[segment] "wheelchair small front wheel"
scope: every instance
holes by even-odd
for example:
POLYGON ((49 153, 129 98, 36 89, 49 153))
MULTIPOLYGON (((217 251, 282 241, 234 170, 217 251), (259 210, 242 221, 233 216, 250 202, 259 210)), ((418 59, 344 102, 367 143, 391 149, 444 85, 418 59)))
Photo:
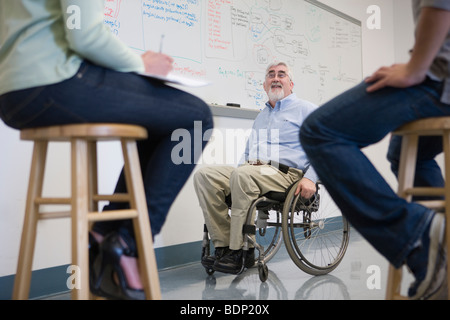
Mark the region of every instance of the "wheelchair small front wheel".
POLYGON ((265 282, 268 278, 269 271, 267 265, 265 263, 261 262, 259 262, 258 265, 259 279, 260 277, 261 282, 265 282))

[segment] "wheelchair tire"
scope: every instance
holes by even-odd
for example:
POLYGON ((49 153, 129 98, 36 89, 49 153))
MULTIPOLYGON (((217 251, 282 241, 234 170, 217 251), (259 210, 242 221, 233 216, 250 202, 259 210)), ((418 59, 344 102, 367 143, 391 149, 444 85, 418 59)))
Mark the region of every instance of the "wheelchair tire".
POLYGON ((265 282, 268 278, 269 272, 267 265, 264 263, 260 263, 262 262, 258 263, 258 269, 259 277, 261 282, 265 282))
POLYGON ((287 196, 283 209, 282 229, 283 237, 288 254, 296 265, 305 272, 312 275, 323 275, 327 274, 336 268, 342 260, 347 249, 350 229, 348 222, 340 213, 340 211, 334 203, 329 195, 326 191, 323 185, 318 185, 318 191, 312 201, 304 201, 299 195, 295 197, 295 192, 297 188, 297 183, 290 191, 287 196))

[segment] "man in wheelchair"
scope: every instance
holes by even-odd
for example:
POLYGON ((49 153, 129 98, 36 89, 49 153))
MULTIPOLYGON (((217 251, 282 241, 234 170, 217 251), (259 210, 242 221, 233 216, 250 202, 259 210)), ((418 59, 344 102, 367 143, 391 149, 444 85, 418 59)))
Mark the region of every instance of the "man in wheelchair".
POLYGON ((230 166, 215 166, 201 168, 194 176, 194 186, 204 215, 205 223, 215 248, 215 255, 202 257, 202 263, 205 268, 221 272, 235 274, 240 273, 244 259, 246 268, 253 266, 255 260, 253 247, 246 251, 247 257, 243 259, 243 227, 246 221, 249 208, 254 200, 269 192, 284 192, 294 183, 300 180, 297 191, 305 199, 311 198, 316 193, 316 183, 318 179, 299 141, 300 129, 304 119, 318 107, 307 101, 298 98, 292 90, 294 86, 291 73, 287 64, 282 62, 269 65, 263 86, 269 99, 265 107, 257 117, 254 122, 251 135, 247 143, 243 159, 237 168, 230 166), (226 199, 231 196, 231 217, 226 199))

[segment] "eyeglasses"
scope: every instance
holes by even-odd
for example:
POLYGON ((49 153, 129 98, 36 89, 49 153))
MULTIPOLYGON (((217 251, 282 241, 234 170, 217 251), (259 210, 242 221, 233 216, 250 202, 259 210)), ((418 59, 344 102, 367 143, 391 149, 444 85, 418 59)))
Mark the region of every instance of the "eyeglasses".
POLYGON ((274 71, 269 72, 266 76, 269 79, 275 79, 273 78, 278 77, 279 79, 283 79, 289 76, 288 75, 286 72, 282 71, 281 71, 277 73, 274 71))

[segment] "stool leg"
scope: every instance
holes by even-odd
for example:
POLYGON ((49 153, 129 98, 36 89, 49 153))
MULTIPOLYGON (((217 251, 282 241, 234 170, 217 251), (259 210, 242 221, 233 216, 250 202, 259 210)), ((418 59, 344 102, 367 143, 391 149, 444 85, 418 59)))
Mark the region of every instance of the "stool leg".
POLYGON ((402 139, 402 146, 400 158, 398 178, 398 195, 404 198, 408 201, 412 201, 412 196, 405 193, 405 191, 413 187, 414 185, 414 179, 416 167, 418 147, 419 136, 415 134, 409 135, 404 135, 402 139))
POLYGON ((81 139, 72 140, 72 213, 71 217, 72 223, 72 263, 79 271, 74 288, 72 288, 72 299, 77 300, 89 300, 89 279, 88 246, 88 216, 89 200, 88 194, 89 190, 88 177, 88 142, 81 139))
POLYGON ((31 280, 32 265, 34 252, 37 226, 39 218, 39 205, 35 204, 35 199, 42 196, 42 192, 45 166, 48 143, 47 141, 35 141, 34 144, 31 168, 30 172, 25 213, 24 222, 20 247, 19 256, 12 298, 15 299, 28 299, 31 280))
POLYGON ((88 173, 89 185, 89 208, 90 212, 98 212, 99 208, 98 201, 94 199, 94 196, 98 194, 98 178, 97 171, 98 173, 97 162, 97 141, 88 141, 88 163, 89 169, 88 173))
POLYGON ((154 251, 147 206, 140 165, 136 143, 134 140, 122 140, 122 146, 124 157, 124 166, 128 191, 131 199, 130 207, 138 211, 138 217, 133 219, 133 224, 138 252, 142 277, 143 282, 147 299, 160 300, 161 296, 159 278, 155 254, 154 251))
MULTIPOLYGON (((398 178, 398 195, 410 201, 411 201, 412 197, 404 192, 414 186, 414 178, 417 158, 418 142, 419 137, 415 134, 410 135, 404 135, 402 139, 402 145, 400 159, 398 178)), ((400 289, 402 276, 402 272, 401 268, 397 269, 390 265, 389 269, 386 295, 386 299, 390 300, 400 298, 400 289)))
POLYGON ((397 299, 400 295, 401 284, 402 276, 402 270, 401 268, 397 269, 393 266, 389 265, 388 277, 387 288, 386 299, 388 300, 392 300, 397 299))

